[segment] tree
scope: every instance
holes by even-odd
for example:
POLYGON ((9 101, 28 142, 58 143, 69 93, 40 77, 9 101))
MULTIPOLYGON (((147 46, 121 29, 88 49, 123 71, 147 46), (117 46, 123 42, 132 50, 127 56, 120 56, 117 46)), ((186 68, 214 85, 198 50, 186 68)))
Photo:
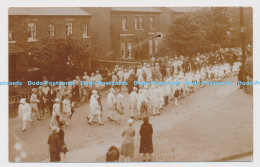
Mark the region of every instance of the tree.
POLYGON ((197 12, 190 12, 192 13, 187 13, 182 16, 175 19, 173 21, 170 27, 168 32, 167 37, 169 44, 170 47, 178 53, 176 54, 184 54, 184 56, 190 56, 199 52, 201 52, 205 51, 209 49, 209 46, 207 45, 208 41, 206 39, 206 33, 205 31, 201 31, 201 26, 197 19, 197 15, 194 14, 197 12))
POLYGON ((54 38, 46 37, 39 40, 40 42, 33 46, 29 47, 29 55, 26 62, 28 62, 27 67, 30 69, 36 68, 39 69, 42 75, 46 75, 50 77, 54 77, 57 79, 64 79, 70 75, 72 71, 68 70, 72 68, 83 69, 87 69, 87 62, 90 57, 92 53, 89 42, 83 39, 79 40, 72 37, 64 38, 54 38))

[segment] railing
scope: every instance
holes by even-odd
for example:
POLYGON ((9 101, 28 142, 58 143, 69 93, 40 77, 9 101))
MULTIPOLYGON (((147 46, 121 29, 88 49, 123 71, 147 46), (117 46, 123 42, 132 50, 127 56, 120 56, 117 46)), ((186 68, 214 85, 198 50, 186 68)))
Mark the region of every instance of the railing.
POLYGON ((24 92, 19 92, 18 95, 10 96, 9 97, 9 117, 13 117, 17 116, 18 107, 20 99, 22 98, 26 98, 26 99, 28 103, 32 92, 26 91, 24 92))

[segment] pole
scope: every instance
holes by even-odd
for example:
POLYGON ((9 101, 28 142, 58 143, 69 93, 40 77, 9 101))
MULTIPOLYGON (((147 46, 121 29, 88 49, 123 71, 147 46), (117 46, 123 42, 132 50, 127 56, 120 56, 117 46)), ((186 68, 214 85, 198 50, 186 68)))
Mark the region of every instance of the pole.
POLYGON ((246 81, 245 65, 245 58, 246 60, 245 53, 245 41, 244 34, 245 30, 244 25, 244 20, 243 7, 240 7, 240 31, 241 29, 240 33, 241 41, 242 55, 241 60, 242 68, 241 66, 242 74, 242 80, 245 81, 246 81))

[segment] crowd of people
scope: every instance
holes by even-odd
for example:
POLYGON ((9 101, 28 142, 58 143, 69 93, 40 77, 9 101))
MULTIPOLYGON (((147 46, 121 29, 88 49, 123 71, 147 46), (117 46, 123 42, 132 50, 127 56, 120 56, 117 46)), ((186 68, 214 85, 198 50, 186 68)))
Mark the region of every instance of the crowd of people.
MULTIPOLYGON (((68 126, 76 107, 85 102, 89 101, 89 109, 87 118, 89 126, 97 122, 100 126, 104 125, 103 120, 103 112, 107 112, 107 119, 118 124, 122 124, 122 114, 129 114, 130 120, 137 119, 143 119, 147 125, 147 116, 155 116, 160 115, 164 107, 167 107, 170 102, 174 101, 174 105, 178 105, 178 100, 187 96, 202 87, 203 85, 184 84, 187 80, 190 83, 194 82, 211 81, 221 81, 226 77, 233 75, 237 75, 241 63, 235 62, 231 64, 227 62, 223 56, 215 54, 214 60, 211 54, 197 54, 194 58, 190 59, 181 55, 173 58, 166 57, 154 58, 142 64, 141 63, 134 66, 121 66, 117 65, 113 68, 109 69, 102 75, 97 71, 89 76, 86 71, 82 77, 76 76, 74 81, 75 85, 43 85, 33 89, 29 103, 26 102, 26 99, 21 99, 18 111, 19 115, 22 119, 22 130, 26 131, 26 122, 29 121, 33 124, 36 119, 41 120, 51 116, 49 126, 55 134, 57 130, 56 125, 68 126), (105 85, 100 84, 92 85, 82 85, 80 81, 89 82, 109 81, 116 82, 127 82, 128 85, 105 85), (164 85, 154 84, 136 85, 134 81, 141 82, 149 82, 153 81, 158 82, 164 81, 167 82, 182 83, 175 85, 164 85), (107 102, 105 108, 101 102, 101 94, 102 90, 107 92, 106 98, 107 102), (128 104, 123 103, 123 98, 129 98, 128 104), (127 90, 129 95, 123 95, 123 90, 127 90)), ((128 162, 133 155, 133 152, 127 153, 123 144, 121 154, 125 156, 128 162)), ((134 135, 133 131, 129 129, 123 132, 123 136, 134 135)), ((56 140, 57 136, 53 135, 49 141, 56 140)), ((128 124, 130 128, 133 122, 129 121, 128 124)), ((150 154, 153 151, 149 151, 148 158, 150 161, 150 154)), ((140 153, 146 153, 141 148, 140 153)), ((44 76, 43 81, 48 80, 44 76)))

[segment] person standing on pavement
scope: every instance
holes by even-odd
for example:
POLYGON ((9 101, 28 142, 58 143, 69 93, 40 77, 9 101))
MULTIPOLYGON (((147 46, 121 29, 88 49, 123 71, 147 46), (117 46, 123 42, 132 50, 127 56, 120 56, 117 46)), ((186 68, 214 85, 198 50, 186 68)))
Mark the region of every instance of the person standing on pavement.
POLYGON ((50 161, 51 162, 60 162, 61 158, 60 156, 60 152, 62 152, 62 150, 63 146, 60 138, 58 132, 59 132, 59 128, 57 126, 53 126, 52 129, 52 133, 49 135, 47 144, 49 145, 50 161))
POLYGON ((26 104, 26 100, 27 99, 23 98, 20 100, 20 104, 18 108, 18 114, 19 118, 22 118, 22 127, 23 125, 22 129, 23 133, 26 129, 26 121, 34 122, 33 121, 31 118, 31 107, 27 102, 26 104))
POLYGON ((67 151, 67 147, 65 143, 64 136, 65 138, 65 133, 63 127, 64 129, 64 125, 62 121, 59 121, 58 124, 58 128, 59 128, 57 133, 59 137, 61 144, 62 148, 61 151, 63 154, 63 160, 64 162, 66 158, 66 154, 68 150, 67 151))
POLYGON ((128 127, 123 131, 122 135, 123 139, 121 147, 121 155, 125 157, 125 162, 129 162, 131 161, 131 157, 134 157, 134 141, 135 131, 133 127, 132 128, 133 123, 133 119, 129 119, 127 123, 128 125, 128 127))
POLYGON ((141 126, 139 133, 141 137, 140 142, 140 146, 139 153, 143 153, 143 160, 144 162, 147 161, 151 162, 151 155, 153 152, 153 145, 152 138, 153 130, 152 126, 149 122, 149 117, 144 117, 143 120, 143 124, 141 126), (146 158, 146 154, 148 155, 146 158))

